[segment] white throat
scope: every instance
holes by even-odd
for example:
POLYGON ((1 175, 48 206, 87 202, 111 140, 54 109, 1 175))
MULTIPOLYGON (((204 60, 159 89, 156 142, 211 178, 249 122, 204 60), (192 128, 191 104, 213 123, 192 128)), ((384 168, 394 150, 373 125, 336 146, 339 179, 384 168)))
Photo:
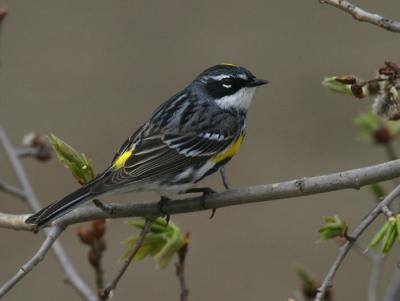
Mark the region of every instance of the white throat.
POLYGON ((235 93, 231 95, 225 96, 216 100, 215 101, 217 105, 224 109, 230 108, 234 108, 238 109, 247 110, 255 93, 256 87, 244 87, 239 90, 235 93))

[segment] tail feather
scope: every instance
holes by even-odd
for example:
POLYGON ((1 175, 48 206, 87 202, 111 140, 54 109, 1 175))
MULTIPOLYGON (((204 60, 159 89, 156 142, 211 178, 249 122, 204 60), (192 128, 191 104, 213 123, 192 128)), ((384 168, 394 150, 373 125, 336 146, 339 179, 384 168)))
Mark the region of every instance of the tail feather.
POLYGON ((28 218, 24 223, 31 224, 35 224, 38 230, 42 228, 50 223, 56 219, 64 215, 72 210, 84 202, 94 197, 94 194, 90 192, 90 185, 86 185, 68 195, 62 199, 58 201, 54 202, 42 209, 37 212, 28 218))

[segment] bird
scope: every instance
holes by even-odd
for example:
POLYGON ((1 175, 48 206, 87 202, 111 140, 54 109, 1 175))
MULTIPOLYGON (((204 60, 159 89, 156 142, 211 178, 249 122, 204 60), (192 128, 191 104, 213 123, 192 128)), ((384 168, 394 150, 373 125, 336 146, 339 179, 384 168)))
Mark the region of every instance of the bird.
POLYGON ((246 133, 246 116, 257 87, 267 84, 268 80, 258 79, 246 68, 232 64, 218 64, 203 71, 185 88, 164 102, 151 114, 150 118, 131 135, 122 145, 105 171, 96 176, 93 180, 61 199, 50 204, 29 217, 26 221, 27 224, 34 224, 38 231, 85 202, 118 192, 154 191, 160 194, 160 211, 162 211, 162 205, 173 196, 184 193, 202 192, 204 196, 215 191, 210 188, 195 188, 196 183, 215 172, 220 171, 225 188, 229 188, 225 174, 225 166, 239 150, 246 133))

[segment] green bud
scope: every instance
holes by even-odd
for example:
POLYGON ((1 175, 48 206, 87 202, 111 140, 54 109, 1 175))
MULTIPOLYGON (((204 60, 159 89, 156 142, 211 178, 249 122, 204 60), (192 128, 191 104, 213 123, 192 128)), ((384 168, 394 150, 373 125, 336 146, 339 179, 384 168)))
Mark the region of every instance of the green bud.
POLYGON ((368 113, 363 114, 354 119, 354 121, 355 125, 361 129, 363 134, 364 138, 368 140, 373 140, 375 133, 383 126, 383 122, 381 118, 380 118, 372 112, 368 112, 368 113))
POLYGON ((390 225, 389 221, 386 221, 382 227, 380 229, 375 235, 371 241, 369 245, 369 247, 373 248, 377 246, 383 239, 386 235, 391 225, 390 225))
POLYGON ((353 95, 353 93, 351 87, 356 81, 353 77, 349 76, 349 81, 346 77, 342 77, 335 76, 326 78, 322 81, 322 85, 327 88, 335 92, 336 92, 349 95, 353 95), (346 80, 343 80, 343 78, 346 78, 346 80))
POLYGON ((90 182, 94 177, 94 173, 91 162, 84 154, 77 151, 71 146, 66 143, 62 140, 55 136, 56 135, 50 134, 49 140, 59 160, 72 172, 73 176, 77 179, 79 183, 84 184, 90 182))
POLYGON ((386 194, 386 193, 381 183, 376 183, 369 185, 369 188, 372 193, 377 200, 379 201, 383 199, 386 194))
POLYGON ((397 233, 399 236, 400 232, 400 214, 397 214, 395 218, 396 218, 396 225, 397 233))
POLYGON ((398 235, 397 228, 396 218, 392 217, 388 219, 390 220, 389 221, 390 226, 389 228, 386 232, 385 238, 384 238, 382 250, 382 254, 385 255, 389 252, 393 245, 398 235))
POLYGON ((326 240, 331 239, 337 237, 343 237, 347 230, 347 226, 345 222, 343 222, 338 216, 334 216, 332 217, 325 217, 324 219, 325 225, 317 231, 320 233, 320 237, 322 240, 326 240))
POLYGON ((300 279, 302 283, 303 287, 304 287, 310 290, 317 290, 318 288, 318 282, 312 274, 305 270, 305 269, 302 265, 298 264, 297 266, 296 264, 296 273, 297 275, 300 279))
MULTIPOLYGON (((139 250, 134 259, 135 261, 139 261, 147 257, 152 257, 155 259, 157 267, 161 269, 167 267, 176 253, 188 242, 178 226, 171 221, 167 224, 163 218, 157 218, 154 223, 153 223, 149 232, 145 238, 142 246, 139 250)), ((138 239, 138 236, 131 236, 123 243, 126 245, 127 249, 123 257, 126 258, 130 254, 138 239)), ((131 225, 139 229, 143 229, 145 224, 144 220, 134 220, 127 222, 131 225)))

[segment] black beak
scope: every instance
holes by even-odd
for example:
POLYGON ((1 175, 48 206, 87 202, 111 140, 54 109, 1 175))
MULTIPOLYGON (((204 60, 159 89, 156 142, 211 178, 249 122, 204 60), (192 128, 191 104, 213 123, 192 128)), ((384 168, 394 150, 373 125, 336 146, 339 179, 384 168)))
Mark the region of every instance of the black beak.
POLYGON ((253 78, 255 79, 250 80, 246 85, 246 87, 255 87, 260 86, 266 84, 270 83, 269 82, 269 81, 261 79, 253 78))

